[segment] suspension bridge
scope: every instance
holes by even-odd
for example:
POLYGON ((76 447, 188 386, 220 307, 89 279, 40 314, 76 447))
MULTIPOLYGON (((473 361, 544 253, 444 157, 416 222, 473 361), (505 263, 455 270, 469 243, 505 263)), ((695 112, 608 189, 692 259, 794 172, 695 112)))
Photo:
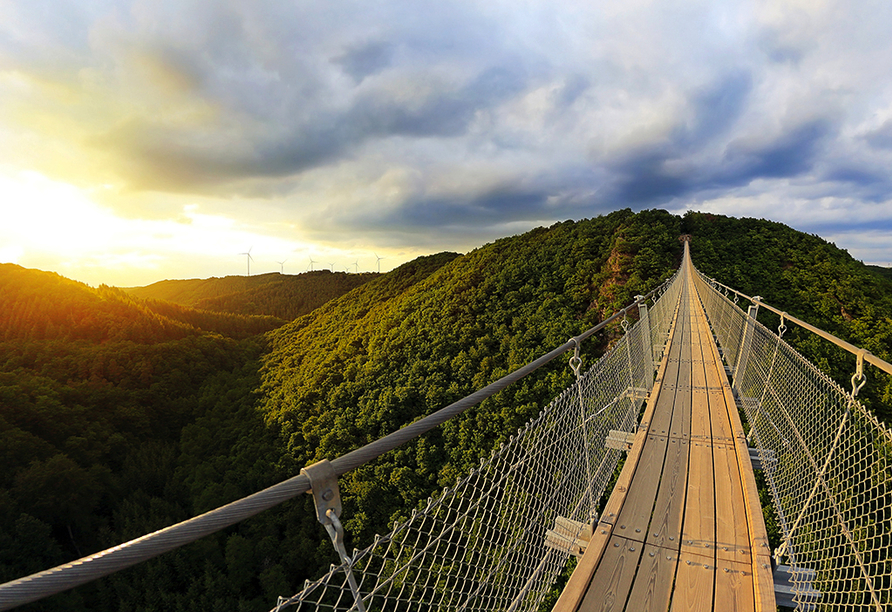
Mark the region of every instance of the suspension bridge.
POLYGON ((216 510, 77 561, 0 585, 0 611, 31 602, 130 566, 224 528, 304 492, 310 492, 341 562, 319 579, 307 582, 300 592, 271 603, 275 610, 539 610, 560 575, 575 566, 553 609, 561 612, 599 610, 775 610, 778 605, 804 610, 892 610, 892 433, 857 402, 867 363, 892 373, 892 365, 761 302, 703 276, 693 267, 686 241, 683 263, 673 278, 605 321, 530 364, 458 402, 348 455, 306 467, 299 476, 216 510), (471 473, 362 550, 345 550, 337 477, 442 423, 569 351, 576 381, 471 473), (843 389, 781 340, 788 321, 801 325, 851 351, 857 357, 851 392, 843 389), (578 349, 584 340, 617 319, 623 321, 624 336, 584 373, 578 349), (783 541, 771 550, 753 468, 763 472, 783 541), (756 321, 759 307, 775 310, 782 318, 777 335, 756 321), (630 327, 625 316, 637 308, 639 321, 630 327), (740 297, 752 303, 746 312, 737 306, 740 297))

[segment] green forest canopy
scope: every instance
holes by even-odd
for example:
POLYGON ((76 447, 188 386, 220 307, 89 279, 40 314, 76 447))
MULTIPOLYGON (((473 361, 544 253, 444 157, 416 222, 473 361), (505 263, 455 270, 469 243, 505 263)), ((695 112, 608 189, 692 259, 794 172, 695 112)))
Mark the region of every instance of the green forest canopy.
MULTIPOLYGON (((680 217, 661 211, 619 211, 594 219, 562 223, 493 242, 464 255, 444 253, 421 258, 345 289, 342 274, 299 275, 336 296, 288 323, 287 308, 297 289, 277 287, 275 280, 190 298, 194 303, 226 297, 230 313, 201 310, 105 287, 94 289, 53 274, 0 265, 0 456, 6 469, 0 477, 0 580, 8 580, 121 542, 213 508, 285 479, 319 458, 333 458, 454 401, 562 343, 659 284, 676 270, 681 254, 680 233, 693 233, 692 256, 702 272, 864 347, 889 361, 892 344, 892 284, 822 239, 771 222, 693 213, 680 217), (248 303, 265 316, 244 316, 248 303)), ((278 595, 293 594, 306 578, 318 576, 335 558, 306 498, 295 500, 175 552, 31 607, 40 610, 207 609, 267 610, 278 595)), ((349 536, 358 546, 479 462, 566 386, 571 376, 564 363, 555 363, 419 439, 340 479, 349 536)), ((855 360, 793 329, 787 336, 821 366, 847 382, 855 360)), ((869 371, 870 384, 861 394, 872 409, 889 421, 891 383, 869 371)), ((589 364, 619 331, 615 329, 584 343, 589 364)))
POLYGON ((221 278, 161 281, 145 287, 127 288, 127 292, 137 297, 172 302, 195 309, 245 315, 263 314, 289 321, 308 313, 326 302, 376 278, 378 273, 361 273, 353 274, 321 270, 295 275, 272 273, 250 276, 232 276, 221 278))

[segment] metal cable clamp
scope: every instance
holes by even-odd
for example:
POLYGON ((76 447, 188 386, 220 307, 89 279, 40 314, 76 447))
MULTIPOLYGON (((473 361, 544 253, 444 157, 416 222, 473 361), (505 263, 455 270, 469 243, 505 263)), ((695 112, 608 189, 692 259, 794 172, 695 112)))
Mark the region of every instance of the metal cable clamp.
POLYGON ((869 352, 865 349, 861 349, 857 354, 856 371, 851 379, 852 387, 852 397, 855 398, 866 382, 866 377, 864 373, 864 361, 865 355, 869 352))
POLYGON ((351 569, 352 560, 348 555, 345 547, 343 526, 339 519, 342 509, 341 499, 336 474, 331 464, 326 458, 316 463, 301 469, 301 474, 306 475, 309 479, 318 519, 326 529, 341 560, 356 607, 361 612, 365 612, 361 594, 351 569))

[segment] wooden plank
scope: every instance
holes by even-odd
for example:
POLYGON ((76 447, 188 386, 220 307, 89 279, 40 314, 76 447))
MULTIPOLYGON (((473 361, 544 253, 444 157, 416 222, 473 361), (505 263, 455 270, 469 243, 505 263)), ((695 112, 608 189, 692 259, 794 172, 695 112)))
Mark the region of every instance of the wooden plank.
POLYGON ((664 460, 668 443, 668 438, 664 436, 649 435, 639 460, 641 468, 637 470, 629 488, 625 501, 614 526, 614 532, 624 537, 638 540, 643 542, 647 532, 661 478, 664 460))
POLYGON ((704 612, 713 610, 716 567, 713 560, 690 552, 682 551, 678 563, 670 611, 675 612, 704 612))
POLYGON ((662 400, 656 408, 663 411, 655 415, 652 432, 657 435, 668 431, 671 437, 651 436, 660 446, 655 445, 646 463, 642 457, 642 464, 652 466, 647 470, 641 472, 637 478, 640 484, 632 483, 635 491, 634 503, 624 508, 618 524, 621 535, 658 545, 679 547, 683 502, 687 478, 688 447, 687 440, 690 423, 691 395, 688 383, 690 379, 690 327, 688 318, 684 311, 678 316, 685 320, 674 341, 675 350, 669 355, 677 367, 679 377, 674 392, 672 407, 662 400), (657 457, 658 449, 663 453, 662 457, 657 457))
MULTIPOLYGON (((776 605, 771 567, 770 549, 768 545, 767 534, 752 467, 748 460, 748 450, 739 415, 730 385, 727 382, 727 378, 723 378, 721 387, 724 398, 724 404, 737 457, 739 479, 744 500, 743 505, 747 521, 748 539, 750 547, 754 601, 754 609, 760 612, 774 612, 776 605)), ((721 364, 718 348, 712 341, 709 347, 715 361, 721 364)))
MULTIPOLYGON (((662 383, 655 407, 649 426, 651 433, 665 435, 668 431, 672 417, 673 407, 675 403, 675 394, 678 381, 681 352, 684 340, 679 317, 677 317, 670 336, 670 345, 661 364, 661 369, 665 366, 662 383)), ((651 398, 656 394, 656 389, 652 391, 651 398)))
POLYGON ((668 432, 670 437, 682 439, 688 439, 690 434, 691 404, 691 396, 690 383, 691 379, 690 356, 690 348, 689 343, 682 352, 681 361, 686 367, 679 367, 675 393, 675 407, 672 414, 672 419, 668 432))
POLYGON ((725 612, 754 612, 755 606, 753 580, 753 569, 750 562, 738 562, 723 560, 717 560, 716 565, 714 599, 714 610, 725 612))
POLYGON ((725 396, 721 386, 716 386, 714 382, 710 380, 708 390, 712 427, 712 437, 715 442, 728 445, 733 444, 734 440, 733 430, 729 420, 725 404, 725 396))
POLYGON ((603 555, 597 571, 591 581, 579 609, 580 612, 619 612, 624 609, 644 546, 639 542, 631 541, 615 535, 610 540, 603 555))
POLYGON ((668 609, 679 556, 677 552, 648 544, 644 548, 635 580, 625 609, 630 612, 662 612, 668 609))
POLYGON ((678 550, 680 544, 685 494, 687 486, 689 441, 678 438, 670 438, 651 522, 647 532, 646 542, 666 548, 678 550))
MULTIPOLYGON (((673 361, 663 360, 666 364, 667 368, 666 374, 657 399, 652 417, 649 424, 649 428, 652 433, 659 435, 666 435, 671 421, 675 402, 676 388, 678 384, 679 368, 679 364, 677 360, 673 361)), ((681 340, 680 334, 677 341, 681 340)), ((654 391, 650 397, 654 397, 654 391)))
POLYGON ((716 558, 731 561, 750 561, 750 546, 747 520, 736 452, 733 442, 731 427, 722 390, 722 378, 724 374, 719 372, 719 365, 716 361, 717 355, 713 350, 714 344, 704 316, 699 331, 704 367, 704 374, 711 431, 711 445, 713 456, 713 476, 715 491, 715 530, 716 558))
POLYGON ((685 498, 683 529, 681 537, 681 551, 689 550, 700 554, 715 547, 715 507, 712 450, 709 445, 701 441, 691 441, 689 451, 688 479, 685 498))
MULTIPOLYGON (((651 523, 648 529, 646 542, 667 548, 678 550, 680 543, 688 474, 689 444, 692 402, 690 385, 691 369, 690 322, 682 330, 684 347, 680 358, 678 383, 675 392, 675 399, 669 431, 670 436, 659 487, 654 505, 651 523)), ((685 309, 689 310, 689 304, 685 302, 685 309)))
POLYGON ((714 445, 713 450, 715 493, 716 504, 715 525, 716 558, 751 563, 751 543, 749 537, 748 520, 736 452, 734 446, 722 445, 714 445))
POLYGON ((692 365, 692 383, 695 387, 692 392, 691 423, 688 474, 685 503, 681 550, 703 554, 713 551, 715 546, 715 492, 714 473, 711 438, 711 423, 709 405, 709 397, 706 391, 706 379, 698 330, 691 334, 697 336, 696 342, 692 339, 692 355, 699 358, 699 363, 692 365))
POLYGON ((587 546, 582 558, 575 569, 554 607, 554 612, 575 612, 579 607, 588 589, 590 581, 607 547, 608 542, 611 537, 611 530, 612 526, 599 524, 587 546))

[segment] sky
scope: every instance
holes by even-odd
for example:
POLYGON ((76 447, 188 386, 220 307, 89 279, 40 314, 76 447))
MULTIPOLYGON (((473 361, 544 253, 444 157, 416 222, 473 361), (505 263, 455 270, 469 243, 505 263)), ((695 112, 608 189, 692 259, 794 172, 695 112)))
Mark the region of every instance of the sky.
POLYGON ((832 241, 866 263, 892 266, 892 3, 887 0, 617 0, 355 1, 251 0, 0 0, 0 261, 51 271, 94 285, 137 286, 165 279, 235 275, 308 270, 384 271, 418 256, 445 250, 465 252, 488 242, 562 220, 589 218, 622 208, 688 210, 775 220, 832 241))

